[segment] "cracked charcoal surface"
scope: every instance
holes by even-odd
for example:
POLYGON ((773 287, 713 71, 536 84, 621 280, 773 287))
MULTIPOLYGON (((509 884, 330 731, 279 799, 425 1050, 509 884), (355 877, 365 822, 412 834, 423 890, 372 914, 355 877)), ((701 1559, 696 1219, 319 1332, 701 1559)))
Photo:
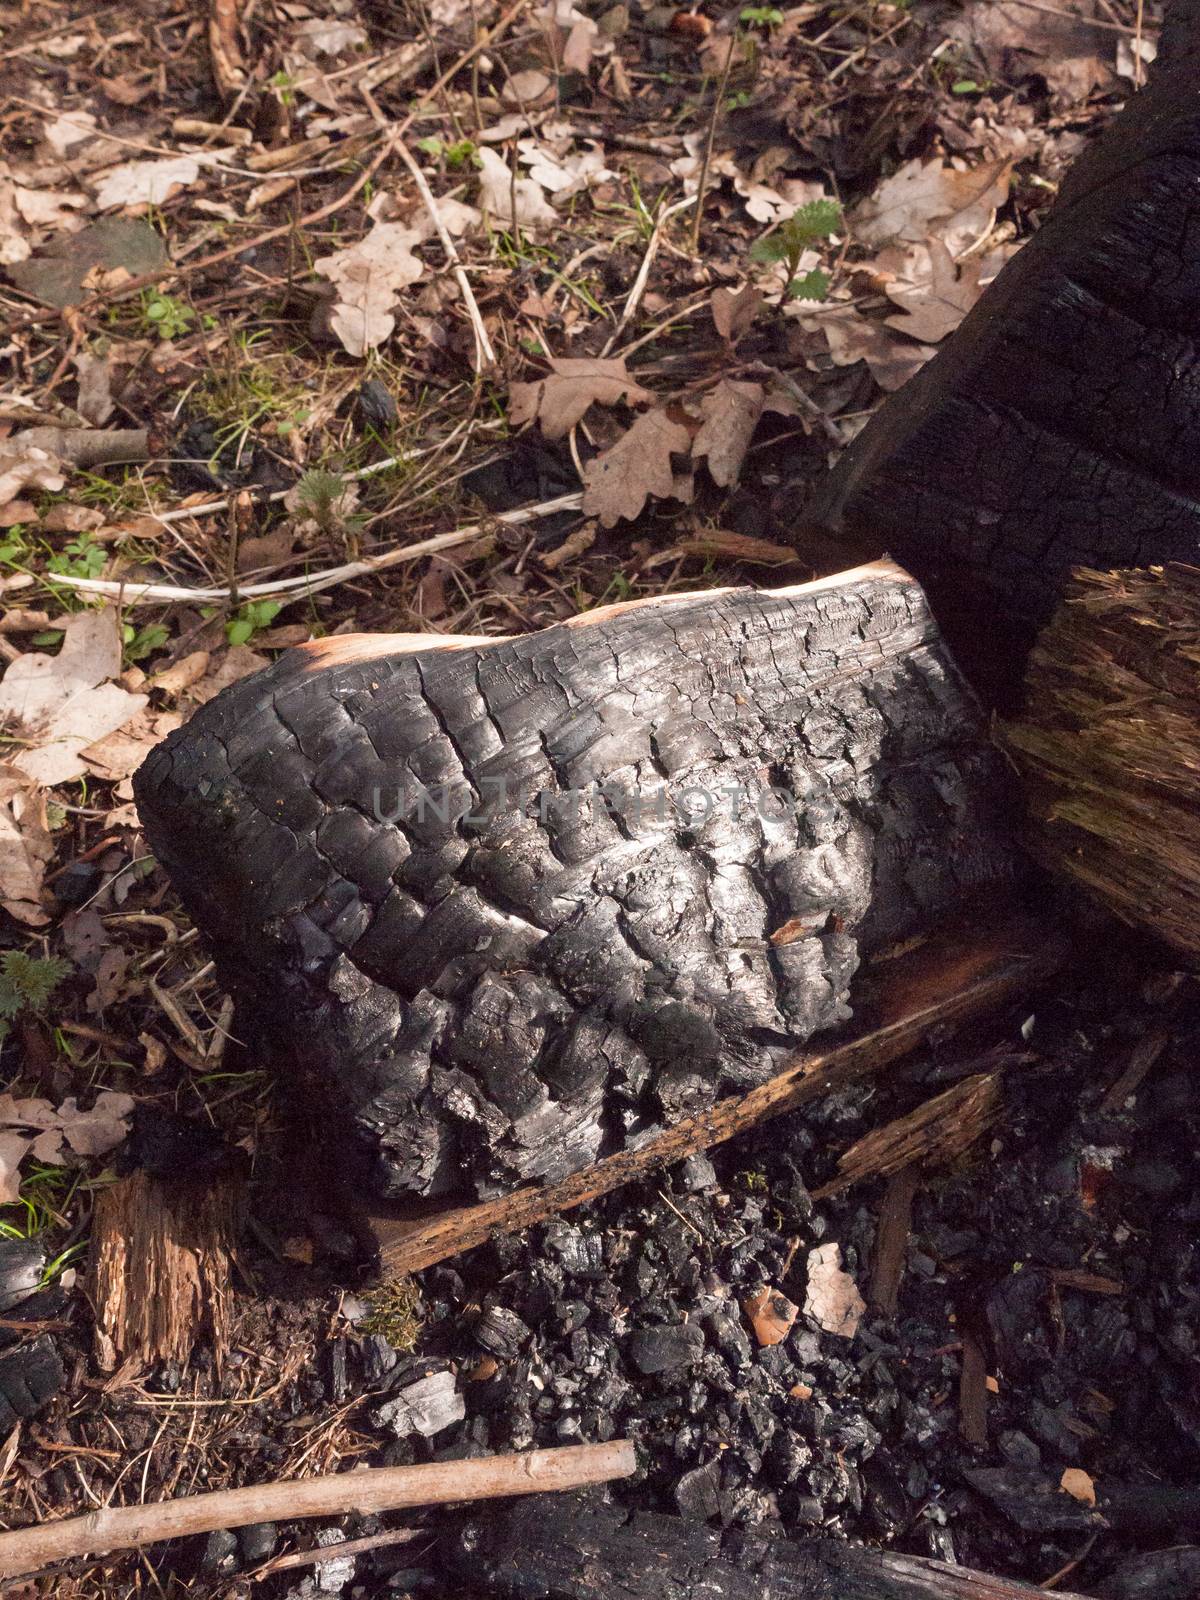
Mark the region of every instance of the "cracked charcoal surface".
POLYGON ((286 1072, 319 1086, 365 1156, 369 1180, 381 1194, 497 1193, 526 1178, 555 1178, 776 1071, 796 1044, 849 1016, 850 984, 861 954, 988 897, 1010 874, 1003 771, 917 587, 881 568, 849 585, 778 592, 732 591, 654 605, 489 646, 386 655, 311 670, 302 651, 224 692, 150 755, 135 783, 147 837, 213 947, 222 980, 239 1000, 241 1029, 268 1045, 286 1072), (705 815, 687 815, 654 799, 663 787, 717 796, 705 815), (597 782, 609 785, 613 811, 561 800, 597 782), (757 802, 770 784, 795 797, 795 806, 757 802), (519 810, 517 791, 544 799, 519 810), (739 785, 749 800, 721 798, 739 785))
POLYGON ((1002 684, 1014 674, 1007 644, 1015 617, 1026 624, 1024 642, 1049 614, 1071 566, 1130 567, 1200 559, 1200 370, 1194 336, 1200 317, 1200 103, 1194 89, 1200 45, 1200 6, 1185 0, 1174 5, 1150 82, 1073 166, 1046 221, 1009 263, 938 355, 878 411, 820 487, 811 520, 877 548, 882 544, 923 582, 953 647, 976 681, 1002 684))
POLYGON ((529 1334, 485 1379, 460 1378, 467 1417, 435 1440, 439 1457, 630 1436, 638 1443, 640 1475, 610 1488, 618 1507, 801 1542, 829 1534, 1036 1582, 1077 1556, 1093 1527, 1087 1509, 1057 1488, 1066 1467, 1088 1471, 1123 1527, 1103 1533, 1068 1587, 1092 1594, 1136 1550, 1191 1541, 1200 1472, 1200 1344, 1195 1333, 1200 1305, 1200 1094, 1192 1068, 1200 1039, 1200 986, 1191 980, 1168 1007, 1134 998, 1141 980, 1127 968, 1105 968, 1041 997, 1029 1040, 1021 1037, 1028 1004, 970 1037, 935 1041, 887 1081, 846 1091, 709 1152, 717 1183, 694 1193, 682 1163, 649 1182, 420 1274, 428 1355, 471 1372, 478 1325, 494 1326, 503 1307, 529 1334), (839 1153, 863 1133, 978 1068, 978 1050, 1006 1041, 1012 1052, 1004 1119, 971 1158, 920 1183, 896 1318, 868 1311, 853 1341, 823 1331, 803 1311, 782 1345, 759 1348, 741 1304, 766 1283, 802 1304, 809 1251, 836 1239, 847 1270, 866 1294, 883 1185, 877 1181, 817 1204, 807 1193, 832 1176, 839 1153), (963 1443, 957 1400, 964 1328, 979 1339, 998 1388, 988 1396, 986 1449, 963 1443), (1148 1028, 1166 1025, 1172 1038, 1150 1081, 1118 1112, 1102 1113, 1099 1102, 1148 1028), (1149 1153, 1178 1168, 1183 1182, 1166 1201, 1149 1195, 1133 1179, 1149 1153), (1079 1290, 1055 1275, 1083 1271, 1107 1280, 1109 1292, 1079 1290))

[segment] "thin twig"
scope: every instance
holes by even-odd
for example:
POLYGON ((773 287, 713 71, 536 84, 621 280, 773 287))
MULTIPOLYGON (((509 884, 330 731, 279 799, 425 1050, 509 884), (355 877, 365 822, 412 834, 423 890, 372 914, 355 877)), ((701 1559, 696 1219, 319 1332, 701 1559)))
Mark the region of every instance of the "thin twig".
POLYGON ((690 244, 693 257, 699 253, 699 240, 705 193, 717 126, 738 41, 737 33, 729 36, 729 46, 722 69, 711 114, 695 199, 696 209, 693 219, 690 244))
MULTIPOLYGON (((241 599, 275 598, 285 606, 341 583, 484 538, 494 524, 520 525, 558 512, 581 509, 582 494, 573 492, 536 505, 495 514, 485 522, 475 523, 419 542, 330 569, 317 575, 239 586, 241 599)), ((144 603, 181 602, 201 604, 228 603, 231 597, 227 587, 188 587, 138 581, 82 578, 56 574, 54 582, 81 592, 116 598, 126 607, 144 603)))
POLYGON ((652 264, 657 254, 663 234, 664 226, 668 219, 691 206, 699 204, 700 190, 696 193, 664 209, 656 220, 636 278, 627 298, 615 328, 601 351, 601 357, 607 357, 611 350, 634 316, 645 292, 652 264))

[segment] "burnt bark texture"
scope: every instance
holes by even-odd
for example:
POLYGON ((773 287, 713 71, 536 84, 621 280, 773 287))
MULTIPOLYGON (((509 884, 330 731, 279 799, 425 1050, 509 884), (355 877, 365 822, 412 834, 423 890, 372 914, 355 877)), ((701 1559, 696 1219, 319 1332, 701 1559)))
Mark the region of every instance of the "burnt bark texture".
POLYGON ((917 576, 966 671, 991 696, 1004 703, 1037 626, 1048 617, 1072 567, 1134 567, 1200 558, 1200 366, 1195 349, 1200 310, 1200 98, 1195 87, 1200 39, 1199 0, 1174 0, 1148 83, 1072 168, 1044 224, 1005 268, 936 357, 880 408, 819 489, 809 524, 857 549, 886 550, 917 576))
POLYGON ((626 1511, 588 1495, 523 1500, 486 1522, 468 1525, 451 1557, 467 1579, 506 1600, 698 1600, 887 1600, 1029 1600, 1045 1591, 1024 1584, 925 1559, 816 1538, 801 1543, 740 1530, 725 1531, 670 1516, 626 1511))
POLYGON ((859 957, 993 894, 1012 875, 1002 760, 987 742, 977 706, 944 647, 919 586, 887 563, 796 590, 718 592, 621 607, 519 639, 419 649, 375 637, 293 652, 217 697, 149 756, 134 785, 149 840, 212 946, 222 979, 239 1001, 239 1027, 351 1124, 377 1194, 498 1193, 525 1179, 560 1177, 778 1071, 798 1043, 844 1019, 859 957))

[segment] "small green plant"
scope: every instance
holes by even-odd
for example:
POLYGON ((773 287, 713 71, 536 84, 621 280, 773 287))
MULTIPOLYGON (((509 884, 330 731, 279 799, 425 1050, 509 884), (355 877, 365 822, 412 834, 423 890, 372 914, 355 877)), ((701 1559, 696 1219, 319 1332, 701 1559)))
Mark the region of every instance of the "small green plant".
POLYGON ((46 562, 47 572, 64 576, 93 578, 99 576, 107 558, 105 548, 94 541, 89 534, 83 533, 66 543, 61 551, 50 556, 46 562))
POLYGON ((285 70, 279 69, 268 81, 268 86, 276 90, 281 104, 290 107, 295 103, 295 79, 285 70))
POLYGON ((432 135, 417 141, 418 149, 436 159, 442 159, 449 170, 462 170, 480 165, 477 147, 473 141, 465 139, 448 144, 438 137, 432 135))
POLYGON ((169 631, 165 626, 158 624, 151 624, 137 630, 132 624, 126 623, 123 626, 123 659, 126 664, 136 664, 165 647, 169 639, 169 631))
POLYGON ((24 1011, 39 1013, 44 1010, 55 990, 71 969, 70 963, 60 958, 35 958, 20 950, 9 950, 0 955, 0 1043, 7 1034, 11 1021, 24 1011))
POLYGON ((751 260, 767 263, 783 262, 787 271, 781 302, 791 298, 822 299, 828 294, 829 276, 819 268, 799 276, 799 264, 805 252, 826 239, 838 229, 842 220, 841 206, 834 200, 819 199, 802 206, 773 232, 756 241, 750 252, 751 260))
POLYGON ((322 536, 341 538, 352 553, 357 554, 358 536, 366 521, 365 514, 354 509, 358 493, 356 484, 342 477, 339 473, 320 468, 312 468, 302 474, 288 503, 303 518, 310 519, 322 536))
POLYGON ((236 616, 227 623, 225 629, 227 640, 231 646, 245 644, 257 633, 269 626, 281 609, 280 602, 269 600, 249 601, 241 607, 236 616))
POLYGON ((148 331, 156 332, 161 340, 168 341, 187 333, 195 319, 195 312, 185 302, 161 293, 154 288, 144 292, 141 302, 141 314, 148 331))
POLYGON ((420 1292, 409 1277, 403 1277, 385 1284, 369 1295, 370 1310, 367 1317, 358 1323, 358 1331, 382 1335, 394 1349, 402 1353, 413 1351, 422 1325, 420 1292))
POLYGON ((784 21, 784 13, 776 7, 759 5, 743 7, 738 18, 744 25, 768 28, 780 26, 784 21))

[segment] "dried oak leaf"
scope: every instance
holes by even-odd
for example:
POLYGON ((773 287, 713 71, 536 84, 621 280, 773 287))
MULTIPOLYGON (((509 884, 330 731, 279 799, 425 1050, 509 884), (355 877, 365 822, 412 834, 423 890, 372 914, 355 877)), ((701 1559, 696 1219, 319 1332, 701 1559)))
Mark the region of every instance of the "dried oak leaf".
POLYGON ((892 301, 903 308, 903 314, 885 318, 888 325, 923 343, 936 343, 954 331, 982 295, 982 260, 976 259, 966 262, 958 270, 950 252, 941 240, 932 237, 928 244, 930 273, 922 283, 889 285, 886 291, 892 301))
POLYGON ((684 423, 674 420, 664 409, 656 409, 641 416, 613 447, 594 458, 584 468, 583 514, 597 517, 603 526, 611 527, 621 520, 631 520, 640 514, 649 496, 687 498, 678 489, 671 461, 672 455, 688 453, 692 442, 692 432, 684 423))
POLYGON ((931 235, 942 239, 954 255, 960 253, 983 233, 996 209, 1008 198, 1012 160, 1000 158, 963 172, 935 158, 925 161, 915 157, 879 186, 875 194, 862 201, 852 214, 852 232, 857 242, 876 248, 894 240, 921 241, 931 235))
POLYGON ((609 406, 615 405, 623 398, 631 405, 647 403, 654 397, 627 374, 624 358, 618 357, 550 358, 551 373, 546 377, 531 383, 513 383, 510 388, 508 412, 510 424, 519 427, 538 418, 545 438, 555 441, 566 436, 593 403, 609 406))
POLYGON ((137 161, 125 163, 106 173, 99 181, 96 192, 96 205, 99 210, 107 210, 125 206, 150 204, 161 205, 175 193, 197 181, 201 163, 189 156, 177 156, 155 161, 137 161))
POLYGON ((808 1272, 804 1312, 827 1332, 849 1339, 853 1338, 866 1307, 854 1281, 841 1267, 841 1251, 838 1243, 830 1242, 811 1251, 808 1256, 808 1272))
POLYGON ((735 345, 752 327, 765 302, 762 292, 754 285, 748 285, 736 292, 724 287, 716 287, 711 298, 710 307, 714 325, 720 337, 731 345, 735 345))
POLYGON ((695 459, 706 456, 710 475, 718 486, 729 487, 736 484, 745 455, 763 410, 765 393, 762 384, 722 378, 715 389, 703 397, 701 404, 704 421, 693 443, 692 454, 695 459))
POLYGON ((35 446, 22 446, 11 442, 0 446, 0 507, 11 501, 22 491, 31 487, 54 491, 62 488, 65 482, 58 460, 47 451, 35 446))
POLYGON ((865 361, 879 386, 889 393, 899 388, 936 353, 932 346, 910 342, 888 329, 883 323, 871 321, 848 306, 845 311, 821 317, 819 326, 825 337, 835 366, 850 366, 861 360, 865 361))
POLYGON ((77 613, 66 622, 62 645, 57 656, 29 652, 11 663, 0 686, 0 719, 16 724, 23 746, 11 759, 11 765, 31 779, 47 787, 83 776, 87 769, 80 751, 124 725, 148 704, 146 695, 131 694, 113 680, 121 668, 121 632, 115 608, 77 613))
POLYGON ((45 870, 55 851, 48 827, 45 799, 25 774, 9 764, 0 768, 0 906, 19 922, 30 927, 43 926, 51 919, 41 902, 45 870))
POLYGON ((485 145, 476 150, 480 167, 479 180, 479 205, 506 228, 516 225, 529 229, 559 223, 558 216, 546 201, 541 186, 532 179, 519 177, 514 180, 511 170, 499 154, 485 145))
POLYGON ((420 279, 428 268, 412 252, 427 237, 422 230, 402 223, 379 223, 358 243, 314 262, 314 270, 334 283, 338 295, 330 320, 331 328, 349 354, 360 358, 390 338, 396 324, 391 309, 399 292, 420 279))

